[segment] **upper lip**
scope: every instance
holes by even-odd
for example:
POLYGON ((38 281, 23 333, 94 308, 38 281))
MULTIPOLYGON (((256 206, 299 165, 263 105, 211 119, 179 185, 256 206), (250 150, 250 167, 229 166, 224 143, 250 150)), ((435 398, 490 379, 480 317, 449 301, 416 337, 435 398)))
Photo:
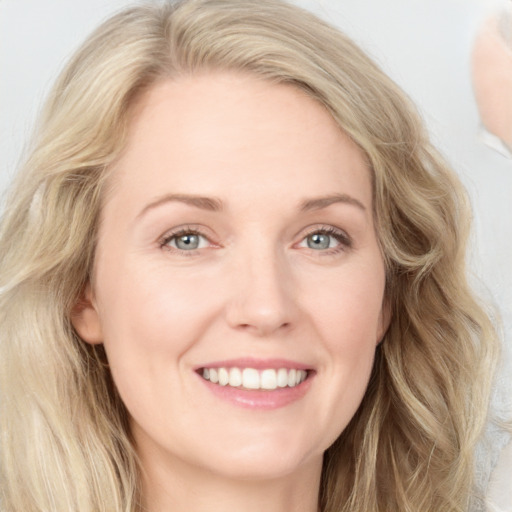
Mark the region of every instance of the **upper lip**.
POLYGON ((246 358, 241 358, 225 360, 219 360, 210 362, 200 365, 194 369, 199 370, 205 368, 251 368, 259 370, 268 369, 278 369, 282 368, 304 370, 313 370, 312 365, 310 365, 287 359, 278 359, 274 358, 268 359, 261 359, 248 357, 246 358))

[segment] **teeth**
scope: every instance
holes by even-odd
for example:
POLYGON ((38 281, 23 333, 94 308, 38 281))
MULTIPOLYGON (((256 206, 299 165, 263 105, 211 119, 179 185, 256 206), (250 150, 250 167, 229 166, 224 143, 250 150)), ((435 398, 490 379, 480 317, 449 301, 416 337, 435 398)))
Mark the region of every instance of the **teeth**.
POLYGON ((286 387, 288 384, 288 372, 286 369, 282 368, 278 370, 277 375, 277 383, 278 387, 286 387))
POLYGON ((228 371, 224 368, 219 368, 218 373, 219 384, 222 386, 228 385, 230 378, 228 371))
POLYGON ((296 381, 296 373, 297 373, 295 369, 291 369, 288 373, 288 385, 289 387, 293 387, 295 385, 296 381))
POLYGON ((261 388, 264 389, 271 390, 276 389, 277 385, 277 375, 276 371, 272 369, 263 370, 261 374, 261 388))
POLYGON ((203 368, 202 375, 204 379, 222 386, 241 387, 251 390, 256 390, 260 389, 269 390, 275 390, 276 388, 295 387, 306 379, 307 375, 307 371, 303 370, 281 368, 277 370, 271 369, 258 370, 251 368, 246 368, 242 369, 236 368, 203 368))
POLYGON ((229 373, 229 385, 232 387, 237 387, 241 386, 243 381, 242 376, 242 372, 237 368, 232 368, 229 373))
POLYGON ((242 386, 248 389, 260 389, 260 378, 259 373, 257 370, 250 368, 245 368, 242 373, 242 386))

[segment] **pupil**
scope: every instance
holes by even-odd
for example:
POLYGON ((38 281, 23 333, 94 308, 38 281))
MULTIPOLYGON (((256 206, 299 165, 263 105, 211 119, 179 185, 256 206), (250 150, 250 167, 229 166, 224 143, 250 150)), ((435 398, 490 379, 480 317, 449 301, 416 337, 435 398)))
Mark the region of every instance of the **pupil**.
POLYGON ((318 233, 314 234, 309 236, 311 237, 308 237, 308 244, 309 248, 318 249, 325 249, 329 247, 329 236, 324 234, 318 233))
POLYGON ((184 235, 178 238, 176 243, 178 248, 187 250, 188 249, 195 249, 198 247, 199 239, 197 235, 189 234, 191 235, 184 235))

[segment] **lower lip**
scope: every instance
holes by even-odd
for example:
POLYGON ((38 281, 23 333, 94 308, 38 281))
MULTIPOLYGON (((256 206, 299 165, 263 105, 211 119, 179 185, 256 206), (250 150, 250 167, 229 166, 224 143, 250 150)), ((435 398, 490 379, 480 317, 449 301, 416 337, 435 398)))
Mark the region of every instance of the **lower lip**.
POLYGON ((212 383, 198 375, 198 377, 211 392, 218 397, 239 407, 260 410, 269 410, 281 408, 296 402, 305 396, 311 386, 315 374, 310 374, 303 382, 294 387, 278 388, 274 390, 249 390, 216 384, 212 383))

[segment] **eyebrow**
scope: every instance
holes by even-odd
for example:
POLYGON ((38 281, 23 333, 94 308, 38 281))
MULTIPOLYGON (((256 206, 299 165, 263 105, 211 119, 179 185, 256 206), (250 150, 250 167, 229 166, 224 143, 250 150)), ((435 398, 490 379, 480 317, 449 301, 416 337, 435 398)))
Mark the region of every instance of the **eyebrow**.
MULTIPOLYGON (((171 202, 180 202, 207 211, 218 212, 224 210, 224 204, 220 198, 200 196, 185 194, 167 194, 158 198, 145 206, 137 216, 138 219, 149 211, 158 207, 163 204, 171 202)), ((331 195, 307 199, 303 200, 300 204, 299 210, 303 212, 312 211, 323 209, 333 204, 340 203, 355 206, 365 212, 366 208, 358 199, 346 194, 333 194, 331 195)))
POLYGON ((207 197, 184 194, 167 194, 160 197, 145 206, 137 216, 139 218, 151 210, 154 209, 163 204, 171 202, 179 202, 201 209, 216 212, 223 210, 223 203, 220 199, 212 197, 207 197))
POLYGON ((362 211, 366 211, 366 207, 357 199, 349 195, 345 194, 333 194, 331 195, 309 199, 304 200, 301 204, 300 210, 304 212, 307 211, 311 211, 323 209, 333 204, 338 203, 346 204, 354 206, 362 210, 362 211))

